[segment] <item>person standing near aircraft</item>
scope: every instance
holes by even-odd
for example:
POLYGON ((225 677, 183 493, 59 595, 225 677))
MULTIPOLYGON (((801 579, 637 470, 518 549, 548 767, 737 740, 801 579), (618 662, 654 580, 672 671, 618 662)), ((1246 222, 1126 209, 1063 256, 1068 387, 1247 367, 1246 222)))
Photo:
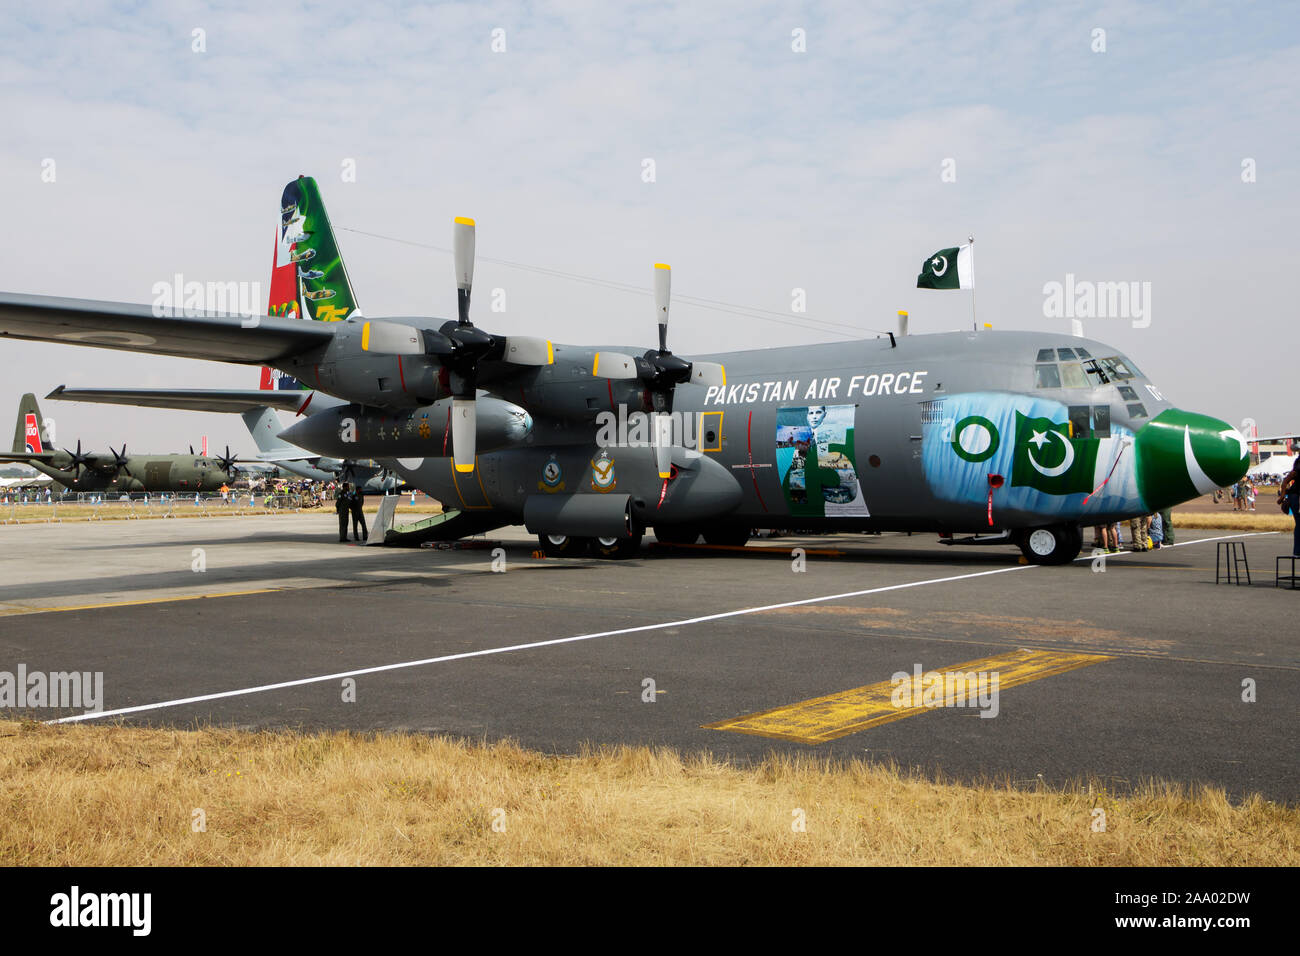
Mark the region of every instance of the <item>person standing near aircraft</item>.
POLYGON ((1292 517, 1295 524, 1293 544, 1293 556, 1300 557, 1300 456, 1298 456, 1291 470, 1283 479, 1279 491, 1278 502, 1292 517))
POLYGON ((343 483, 335 489, 335 505, 339 526, 339 542, 347 542, 347 530, 350 507, 348 484, 343 483))
POLYGON ((364 496, 359 488, 349 485, 349 504, 353 528, 353 541, 360 541, 368 540, 368 531, 363 510, 364 496), (361 533, 358 538, 358 526, 361 533))

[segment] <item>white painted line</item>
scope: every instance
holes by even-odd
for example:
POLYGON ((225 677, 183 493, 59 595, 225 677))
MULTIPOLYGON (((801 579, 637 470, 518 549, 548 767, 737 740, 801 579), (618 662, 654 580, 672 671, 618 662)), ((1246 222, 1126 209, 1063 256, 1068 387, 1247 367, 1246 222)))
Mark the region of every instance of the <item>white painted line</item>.
MULTIPOLYGON (((493 648, 359 669, 142 705, 88 713, 47 721, 52 724, 79 722, 295 687, 365 675, 577 642, 691 625, 763 612, 912 588, 921 586, 959 581, 1041 567, 1036 565, 1026 564, 984 571, 904 583, 737 610, 673 621, 605 631, 493 648)), ((1171 545, 1205 543, 1223 538, 1208 538, 1171 545)), ((1222 536, 1228 538, 1279 533, 1265 532, 1222 536)))
POLYGON ((460 653, 412 661, 389 664, 270 684, 111 710, 93 712, 52 720, 47 723, 66 723, 97 719, 288 688, 364 675, 479 657, 494 655, 609 637, 666 629, 768 611, 941 583, 945 583, 1029 569, 1038 565, 1019 565, 1004 568, 912 582, 724 612, 680 620, 592 633, 460 653))

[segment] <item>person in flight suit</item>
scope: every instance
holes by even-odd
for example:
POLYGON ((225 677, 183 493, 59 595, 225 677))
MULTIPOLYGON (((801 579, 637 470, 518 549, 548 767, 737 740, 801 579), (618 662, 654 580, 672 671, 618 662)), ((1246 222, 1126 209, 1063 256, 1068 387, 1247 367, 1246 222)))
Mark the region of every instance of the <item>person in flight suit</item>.
POLYGON ((350 490, 349 504, 353 527, 353 541, 368 540, 368 531, 363 510, 364 494, 358 486, 349 486, 350 490), (358 537, 358 526, 360 530, 360 537, 358 537))
POLYGON ((347 528, 350 509, 350 501, 349 484, 345 482, 339 485, 335 490, 335 507, 339 525, 339 542, 347 542, 347 528))

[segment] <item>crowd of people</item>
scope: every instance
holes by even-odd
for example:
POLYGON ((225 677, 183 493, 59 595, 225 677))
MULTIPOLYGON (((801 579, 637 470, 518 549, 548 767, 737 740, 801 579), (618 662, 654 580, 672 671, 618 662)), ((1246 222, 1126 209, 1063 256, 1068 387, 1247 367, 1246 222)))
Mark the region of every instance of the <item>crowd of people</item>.
MULTIPOLYGON (((1135 552, 1154 550, 1175 544, 1171 510, 1167 509, 1150 514, 1129 519, 1129 539, 1128 550, 1135 552)), ((1121 545, 1120 523, 1114 523, 1094 526, 1093 547, 1109 553, 1120 553, 1123 549, 1121 545)))

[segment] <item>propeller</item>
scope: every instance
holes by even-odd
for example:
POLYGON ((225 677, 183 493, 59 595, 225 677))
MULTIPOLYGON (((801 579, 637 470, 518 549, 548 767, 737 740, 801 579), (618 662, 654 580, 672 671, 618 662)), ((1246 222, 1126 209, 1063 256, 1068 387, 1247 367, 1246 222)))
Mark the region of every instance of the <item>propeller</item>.
POLYGON ((593 363, 593 375, 614 379, 641 379, 651 396, 653 412, 653 430, 657 469, 660 478, 667 479, 671 473, 672 428, 670 417, 676 385, 683 383, 716 386, 725 385, 725 369, 721 364, 701 361, 688 362, 672 354, 667 345, 667 338, 671 285, 671 267, 658 262, 654 267, 654 296, 659 335, 659 349, 647 351, 642 357, 633 357, 622 353, 598 352, 593 363))
POLYGON ((71 457, 71 463, 70 467, 74 470, 74 481, 80 478, 82 468, 90 466, 90 457, 82 454, 81 447, 81 442, 78 438, 76 451, 74 452, 63 449, 65 453, 71 457))
POLYGON ((235 466, 236 456, 232 455, 227 443, 224 456, 215 456, 219 466, 227 475, 232 477, 238 470, 235 466))
POLYGON ((525 336, 498 336, 476 328, 469 317, 475 259, 475 221, 468 218, 456 217, 453 226, 454 273, 457 287, 457 319, 443 324, 439 330, 421 329, 390 322, 368 321, 363 325, 362 346, 363 351, 402 355, 424 355, 432 357, 447 371, 452 403, 451 417, 454 467, 457 472, 468 473, 474 471, 476 456, 476 398, 479 364, 483 361, 503 361, 518 365, 539 366, 553 364, 554 348, 547 339, 525 336))
POLYGON ((127 466, 129 461, 126 443, 124 443, 121 453, 114 451, 110 445, 109 450, 113 454, 115 471, 126 474, 129 477, 134 477, 127 466))

